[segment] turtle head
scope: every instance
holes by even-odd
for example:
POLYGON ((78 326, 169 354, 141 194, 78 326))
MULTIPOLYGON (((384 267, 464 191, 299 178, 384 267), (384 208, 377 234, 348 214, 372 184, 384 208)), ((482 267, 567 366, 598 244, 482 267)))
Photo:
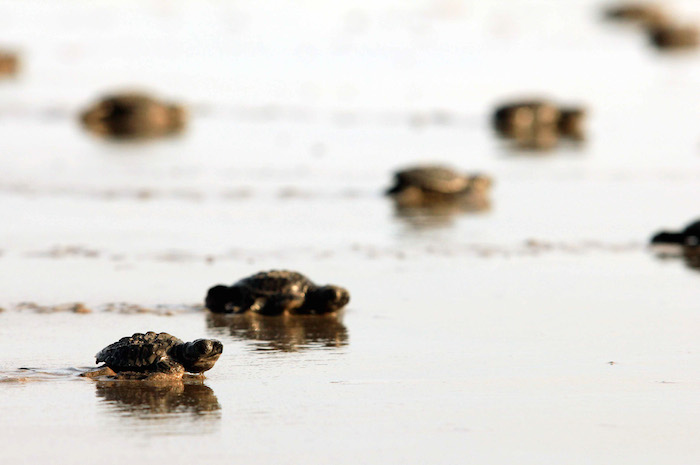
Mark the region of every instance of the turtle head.
POLYGON ((223 285, 216 285, 208 290, 205 300, 205 306, 211 311, 215 313, 226 313, 227 304, 231 301, 231 296, 230 287, 223 285))
POLYGON ((188 115, 186 110, 183 106, 179 105, 169 105, 168 110, 170 123, 170 127, 172 131, 178 131, 184 128, 188 118, 188 115))
POLYGON ((586 115, 586 110, 583 108, 566 108, 562 109, 558 123, 558 130, 563 135, 574 139, 581 140, 584 138, 584 123, 586 115))
POLYGON ((316 313, 321 313, 334 312, 339 310, 349 303, 350 297, 349 292, 342 287, 329 285, 319 287, 307 294, 306 302, 304 306, 316 313))
POLYGON ((392 196, 400 193, 406 186, 406 182, 403 178, 402 173, 396 173, 394 176, 394 185, 393 185, 384 191, 384 195, 392 196))
POLYGON ((212 368, 220 356, 223 350, 223 345, 220 341, 211 339, 197 339, 197 340, 183 344, 180 361, 188 372, 197 373, 201 373, 212 368))
POLYGON ((492 185, 493 181, 491 177, 487 175, 481 174, 476 174, 471 176, 469 180, 469 188, 471 192, 477 193, 484 193, 488 192, 492 185))

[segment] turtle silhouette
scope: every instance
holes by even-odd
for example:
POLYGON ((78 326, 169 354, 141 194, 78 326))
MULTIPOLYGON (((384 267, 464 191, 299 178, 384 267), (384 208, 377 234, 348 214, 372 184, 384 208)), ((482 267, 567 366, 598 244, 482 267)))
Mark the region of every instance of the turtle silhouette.
POLYGON ((682 231, 662 231, 654 235, 651 239, 651 245, 657 245, 665 244, 674 245, 679 245, 687 247, 695 247, 700 246, 700 219, 689 224, 682 231))
POLYGON ((117 138, 141 138, 162 136, 172 134, 180 131, 184 128, 186 121, 186 112, 182 106, 163 102, 144 94, 138 93, 124 93, 107 96, 81 114, 81 121, 87 129, 99 135, 117 138))
POLYGON ((513 140, 517 148, 545 150, 553 148, 564 138, 574 141, 582 141, 585 137, 584 125, 586 117, 586 110, 581 107, 560 107, 547 100, 540 99, 511 102, 497 107, 492 118, 493 126, 500 136, 513 140))
POLYGON ((200 374, 212 368, 224 350, 221 341, 209 339, 198 339, 192 342, 185 342, 167 333, 134 333, 131 337, 125 337, 106 347, 96 354, 96 363, 104 362, 105 365, 92 372, 92 376, 112 373, 130 375, 142 375, 146 376, 155 374, 172 375, 180 377, 186 372, 200 374))
POLYGON ((471 206, 476 210, 483 206, 488 206, 488 195, 492 182, 491 177, 481 174, 462 174, 448 167, 437 165, 425 165, 412 167, 398 171, 394 174, 394 185, 387 190, 386 194, 392 197, 398 206, 402 208, 425 207, 433 207, 461 202, 471 206))
POLYGON ((214 313, 240 313, 251 311, 267 315, 277 315, 287 312, 306 314, 319 314, 337 311, 344 307, 350 300, 349 292, 344 288, 332 285, 318 286, 305 276, 298 272, 283 270, 272 270, 258 273, 240 280, 231 286, 217 285, 209 289, 205 299, 205 306, 214 313))

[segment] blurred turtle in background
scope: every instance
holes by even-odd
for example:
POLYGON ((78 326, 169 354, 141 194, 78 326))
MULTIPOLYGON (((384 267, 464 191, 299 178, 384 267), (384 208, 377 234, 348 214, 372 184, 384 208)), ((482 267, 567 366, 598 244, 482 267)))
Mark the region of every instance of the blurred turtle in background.
POLYGON ((387 190, 386 194, 392 197, 398 208, 434 208, 459 205, 468 210, 481 210, 489 207, 489 194, 493 179, 483 174, 462 174, 448 167, 437 165, 427 165, 407 168, 396 172, 394 176, 394 185, 387 190))
POLYGON ((700 31, 695 25, 664 24, 655 26, 648 29, 648 32, 651 43, 659 49, 666 50, 676 50, 697 48, 700 43, 700 31))
POLYGON ((553 128, 557 126, 560 115, 559 109, 553 104, 545 100, 534 100, 530 101, 515 102, 499 106, 494 113, 493 122, 495 128, 498 132, 507 137, 514 137, 518 134, 524 131, 530 131, 534 128, 553 128))
POLYGON ((700 220, 691 223, 682 230, 678 231, 661 231, 655 234, 651 239, 651 245, 676 245, 684 247, 696 247, 700 246, 700 220))
POLYGON ((142 93, 125 93, 107 96, 83 112, 80 117, 82 123, 86 129, 101 136, 116 138, 147 138, 164 136, 181 132, 185 127, 187 116, 185 109, 180 105, 159 101, 142 93))
POLYGON ((650 244, 654 249, 658 258, 665 259, 674 259, 682 257, 687 267, 697 271, 700 270, 700 219, 689 224, 683 229, 679 231, 660 231, 651 237, 650 244))
POLYGON ((350 296, 347 290, 341 287, 332 285, 317 285, 308 278, 300 273, 286 270, 272 270, 258 273, 240 280, 231 286, 218 285, 209 289, 205 299, 205 306, 214 313, 244 313, 250 311, 268 315, 280 315, 286 312, 305 314, 320 314, 338 311, 349 302, 350 296))
POLYGON ((0 51, 0 77, 7 77, 15 75, 18 71, 19 67, 19 57, 14 53, 6 51, 0 51))
POLYGON ((695 25, 679 24, 674 16, 658 5, 642 3, 631 3, 608 8, 605 12, 605 16, 609 19, 631 22, 640 25, 646 30, 651 44, 660 50, 680 50, 696 48, 700 43, 700 31, 695 25))
POLYGON ((507 139, 513 141, 518 148, 542 150, 550 149, 556 146, 562 138, 577 141, 584 140, 584 125, 586 114, 585 109, 577 107, 565 107, 561 108, 547 100, 526 100, 518 102, 513 102, 497 107, 493 116, 493 125, 498 134, 507 139))

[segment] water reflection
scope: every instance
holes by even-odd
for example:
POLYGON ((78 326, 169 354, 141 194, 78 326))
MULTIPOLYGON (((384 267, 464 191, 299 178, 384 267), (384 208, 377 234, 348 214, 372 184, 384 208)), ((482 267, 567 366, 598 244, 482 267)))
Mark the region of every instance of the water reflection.
POLYGON ((452 202, 445 202, 431 206, 413 207, 408 207, 395 205, 394 210, 394 217, 398 219, 413 229, 419 230, 448 227, 453 224, 455 217, 462 214, 477 213, 483 213, 487 212, 491 209, 491 205, 490 201, 482 196, 478 198, 469 198, 457 199, 452 202))
POLYGON ((155 384, 138 381, 108 380, 97 380, 96 385, 96 396, 112 407, 112 411, 123 414, 125 413, 134 418, 147 419, 166 418, 173 416, 180 418, 184 415, 197 418, 220 419, 220 412, 221 407, 216 396, 211 388, 203 384, 201 380, 189 380, 155 384))
POLYGON ((348 332, 342 321, 342 315, 337 313, 320 315, 299 315, 285 314, 277 316, 266 316, 251 312, 242 314, 230 315, 208 313, 206 327, 220 329, 227 329, 233 337, 253 342, 257 350, 272 350, 288 352, 314 348, 338 348, 348 344, 348 332))
POLYGON ((683 247, 683 258, 685 263, 687 267, 696 271, 700 271, 700 247, 683 247))
POLYGON ((690 247, 665 244, 663 245, 654 245, 652 249, 657 259, 664 260, 671 260, 682 259, 687 268, 700 272, 700 247, 690 247))

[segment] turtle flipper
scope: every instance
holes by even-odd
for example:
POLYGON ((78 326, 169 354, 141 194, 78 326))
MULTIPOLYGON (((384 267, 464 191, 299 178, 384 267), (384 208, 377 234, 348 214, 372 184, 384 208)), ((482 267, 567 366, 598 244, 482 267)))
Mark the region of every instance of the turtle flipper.
POLYGON ((161 373, 170 374, 183 374, 185 370, 181 364, 175 361, 168 357, 156 362, 156 371, 161 373))

